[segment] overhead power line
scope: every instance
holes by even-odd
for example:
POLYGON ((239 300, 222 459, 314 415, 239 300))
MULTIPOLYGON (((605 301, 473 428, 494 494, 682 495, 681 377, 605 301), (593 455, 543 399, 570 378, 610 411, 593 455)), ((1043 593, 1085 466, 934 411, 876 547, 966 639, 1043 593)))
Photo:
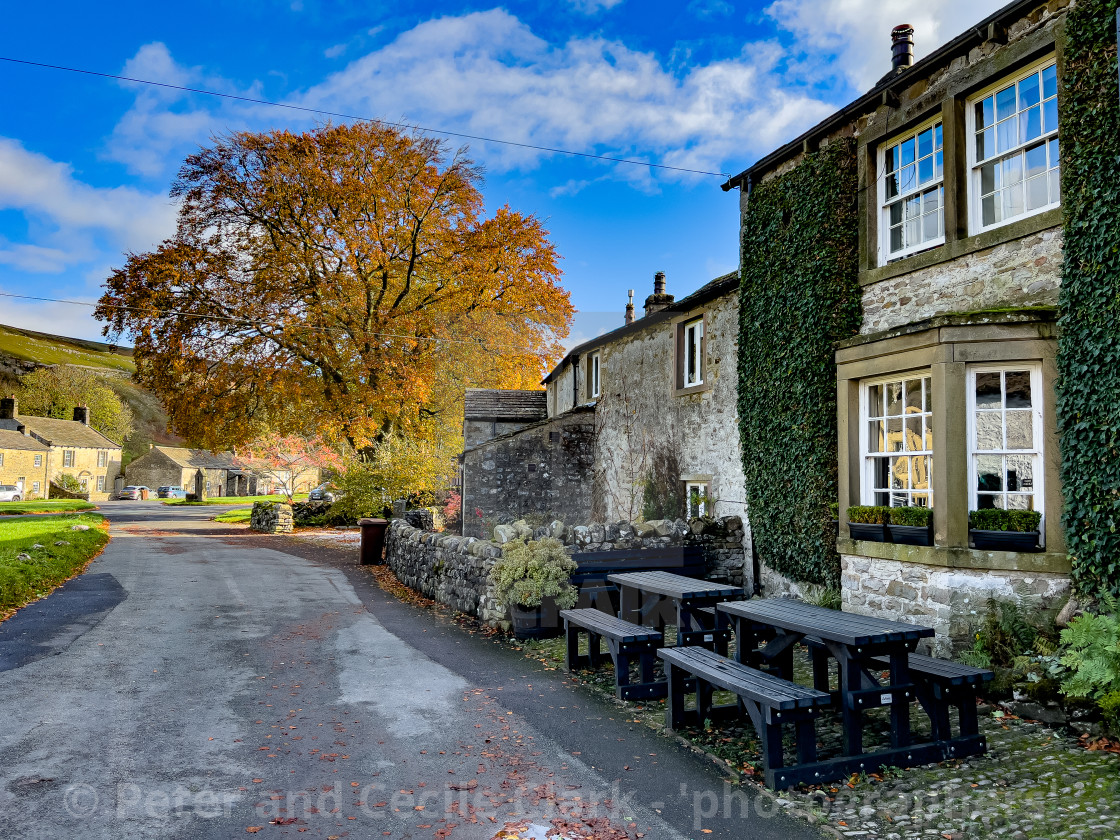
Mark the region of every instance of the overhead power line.
MULTIPOLYGON (((5 292, 0 292, 0 297, 92 307, 103 306, 108 309, 147 312, 147 308, 112 304, 102 304, 97 302, 61 299, 34 296, 5 292)), ((256 327, 257 323, 249 319, 212 315, 205 315, 179 310, 160 310, 156 314, 162 317, 169 316, 178 316, 203 320, 227 322, 233 324, 243 324, 256 327)), ((385 333, 368 333, 371 338, 398 339, 446 344, 465 344, 476 345, 481 342, 472 340, 385 333)), ((346 329, 339 327, 300 325, 301 330, 348 334, 346 329)), ((533 351, 509 345, 487 345, 494 348, 516 353, 528 353, 533 351)), ((279 325, 277 332, 283 332, 283 325, 279 325)), ((260 334, 264 338, 270 338, 268 334, 260 334)))
POLYGON ((539 145, 435 128, 431 128, 400 122, 392 122, 377 118, 355 115, 251 97, 96 71, 8 57, 0 55, 0 61, 40 68, 57 70, 199 94, 232 100, 351 120, 370 122, 432 134, 487 142, 552 153, 678 172, 729 178, 731 174, 668 165, 539 145))

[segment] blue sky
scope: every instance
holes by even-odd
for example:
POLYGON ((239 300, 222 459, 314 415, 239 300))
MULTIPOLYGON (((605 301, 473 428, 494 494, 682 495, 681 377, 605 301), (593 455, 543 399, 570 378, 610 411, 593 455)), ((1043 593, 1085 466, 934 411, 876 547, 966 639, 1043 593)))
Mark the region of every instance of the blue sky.
MULTIPOLYGON (((737 172, 865 90, 889 68, 889 30, 899 22, 914 24, 919 57, 998 8, 992 0, 807 0, 654 2, 637 0, 551 0, 547 2, 346 2, 246 0, 236 3, 204 1, 167 4, 145 2, 10 4, 0 34, 0 56, 80 68, 545 146, 725 173, 737 172)), ((0 62, 0 292, 94 301, 106 276, 128 250, 147 251, 174 230, 175 210, 167 191, 182 158, 216 132, 312 127, 316 115, 0 62)), ((628 288, 641 304, 658 269, 667 272, 669 291, 680 297, 737 265, 737 195, 719 190, 723 179, 537 152, 500 144, 470 141, 471 153, 488 171, 484 191, 490 209, 505 203, 543 218, 560 253, 567 286, 579 313, 571 341, 620 325, 628 288)), ((0 298, 0 322, 92 339, 101 334, 87 307, 0 298)))

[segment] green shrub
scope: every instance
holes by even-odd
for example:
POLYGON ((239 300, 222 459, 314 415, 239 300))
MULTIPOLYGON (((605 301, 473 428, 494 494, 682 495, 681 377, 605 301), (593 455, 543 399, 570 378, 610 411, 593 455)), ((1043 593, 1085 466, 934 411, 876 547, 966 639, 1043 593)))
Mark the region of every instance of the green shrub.
POLYGON ((927 507, 911 506, 889 507, 889 518, 890 524, 901 526, 924 527, 929 527, 932 521, 932 509, 927 507))
POLYGON ((1016 600, 999 600, 989 597, 985 616, 979 630, 975 633, 973 647, 958 654, 957 660, 975 667, 996 667, 1013 669, 1021 658, 1032 653, 1043 653, 1054 650, 1050 640, 1054 633, 1052 621, 1039 611, 1025 608, 1016 600))
POLYGON ((891 508, 884 506, 852 506, 847 509, 847 515, 849 523, 866 524, 885 524, 888 520, 889 515, 891 508))
POLYGON ((830 517, 834 520, 839 520, 839 502, 830 502, 829 505, 829 509, 830 517))
POLYGON ((1063 682, 1062 692, 1070 697, 1091 699, 1097 702, 1106 716, 1111 715, 1114 724, 1120 707, 1120 612, 1117 600, 1107 596, 1102 602, 1101 614, 1085 613, 1076 617, 1061 634, 1061 641, 1064 648, 1060 662, 1072 671, 1063 682))
POLYGON ((1035 511, 994 509, 987 509, 970 511, 969 518, 970 528, 977 530, 1016 532, 1030 532, 1039 530, 1041 514, 1035 511))
POLYGON ((806 587, 802 600, 807 603, 818 606, 830 609, 838 610, 842 609, 842 597, 841 590, 835 587, 819 586, 806 587))
POLYGON ((61 473, 51 480, 57 486, 70 493, 80 493, 84 492, 80 481, 73 475, 66 473, 61 473))
POLYGON ((571 608, 576 602, 579 592, 570 580, 578 565, 569 557, 560 541, 552 537, 534 541, 514 540, 503 546, 503 553, 490 571, 490 580, 495 588, 495 598, 506 607, 516 604, 526 607, 540 606, 544 598, 552 597, 561 609, 571 608))

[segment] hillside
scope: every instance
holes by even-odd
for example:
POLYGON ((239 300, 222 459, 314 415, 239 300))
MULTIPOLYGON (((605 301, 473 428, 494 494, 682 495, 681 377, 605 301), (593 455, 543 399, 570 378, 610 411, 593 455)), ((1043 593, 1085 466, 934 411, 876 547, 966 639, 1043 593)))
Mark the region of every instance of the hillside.
POLYGON ((0 388, 6 393, 17 387, 20 377, 38 367, 65 364, 82 366, 105 378, 105 382, 134 412, 134 432, 123 444, 125 463, 147 451, 150 443, 182 445, 183 439, 167 432, 168 419, 158 397, 131 381, 131 375, 135 370, 130 348, 48 334, 0 324, 0 388))

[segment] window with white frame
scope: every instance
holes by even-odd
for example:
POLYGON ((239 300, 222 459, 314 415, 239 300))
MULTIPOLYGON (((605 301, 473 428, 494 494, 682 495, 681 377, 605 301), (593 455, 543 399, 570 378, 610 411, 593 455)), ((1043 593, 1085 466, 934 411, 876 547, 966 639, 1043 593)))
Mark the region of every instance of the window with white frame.
POLYGON ((703 317, 685 323, 683 327, 682 380, 683 387, 689 387, 703 384, 703 346, 704 326, 703 317))
POLYGON ((1055 61, 1051 59, 981 94, 969 102, 968 113, 970 137, 971 195, 970 231, 975 233, 1060 205, 1060 154, 1058 137, 1057 78, 1055 61))
POLYGON ((4 453, 0 452, 0 466, 1 468, 4 464, 4 453))
POLYGON ((71 468, 74 466, 75 458, 75 453, 71 450, 64 450, 63 455, 63 468, 71 468))
POLYGON ((105 476, 97 476, 97 492, 104 492, 105 488, 105 476))
POLYGON ((1041 369, 1037 366, 1019 364, 999 367, 974 367, 969 373, 970 509, 998 508, 1043 511, 1041 369))
POLYGON ((588 362, 588 383, 589 397, 594 398, 600 397, 601 392, 601 371, 600 354, 597 352, 591 355, 588 362))
POLYGON ((708 488, 707 483, 701 482, 686 482, 685 490, 688 518, 691 519, 707 516, 708 488))
POLYGON ((880 236, 880 263, 884 264, 889 261, 943 243, 945 237, 944 220, 943 148, 942 121, 926 124, 880 148, 880 185, 879 192, 881 211, 880 236))
POLYGON ((931 478, 933 455, 933 408, 930 374, 916 373, 863 384, 861 404, 861 434, 864 476, 862 484, 862 497, 865 504, 896 506, 933 506, 931 478))
POLYGON ((41 483, 37 481, 32 483, 32 491, 35 493, 39 493, 41 488, 41 483))
POLYGON ((34 457, 34 467, 42 467, 43 463, 43 458, 42 454, 36 454, 34 457))
POLYGON ((107 452, 103 450, 99 450, 97 457, 97 467, 105 467, 107 464, 107 452))

